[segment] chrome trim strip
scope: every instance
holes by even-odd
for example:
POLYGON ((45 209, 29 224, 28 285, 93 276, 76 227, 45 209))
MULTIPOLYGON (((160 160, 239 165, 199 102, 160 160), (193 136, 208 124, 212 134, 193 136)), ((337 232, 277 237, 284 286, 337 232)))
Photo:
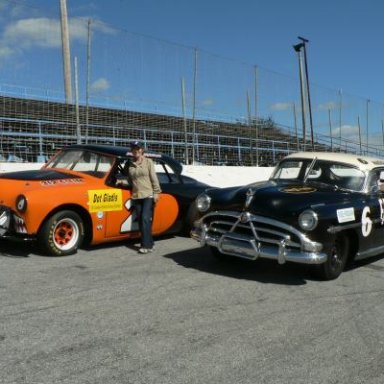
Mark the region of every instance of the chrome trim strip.
POLYGON ((361 252, 357 252, 356 257, 355 255, 355 260, 359 260, 370 257, 378 255, 384 253, 384 245, 361 252))

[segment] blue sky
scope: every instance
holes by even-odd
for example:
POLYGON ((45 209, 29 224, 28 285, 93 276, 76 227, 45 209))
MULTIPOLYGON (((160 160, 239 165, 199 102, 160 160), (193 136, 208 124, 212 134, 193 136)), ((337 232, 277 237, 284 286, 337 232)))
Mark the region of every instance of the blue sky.
MULTIPOLYGON (((346 92, 380 102, 384 101, 383 89, 384 77, 384 24, 382 20, 384 13, 384 2, 380 0, 324 0, 320 1, 308 0, 192 0, 67 0, 69 17, 91 17, 116 27, 120 27, 128 31, 151 36, 190 47, 194 47, 243 62, 257 65, 288 76, 297 77, 297 58, 291 46, 297 42, 297 36, 304 36, 310 41, 308 47, 308 64, 310 81, 323 86, 342 90, 346 92)), ((59 17, 59 0, 0 0, 0 6, 14 9, 25 4, 30 7, 30 15, 38 14, 43 10, 48 18, 59 17)), ((1 19, 2 29, 17 19, 1 19)))
MULTIPOLYGON (((298 79, 298 60, 292 46, 298 42, 298 35, 309 39, 307 50, 310 83, 333 91, 342 90, 342 92, 379 103, 384 103, 383 85, 384 81, 384 24, 382 20, 384 13, 384 1, 377 0, 236 0, 67 0, 68 13, 71 20, 71 39, 74 54, 78 52, 84 68, 84 48, 86 44, 86 33, 84 20, 91 18, 96 21, 95 26, 106 51, 114 49, 116 53, 126 50, 127 59, 131 60, 127 46, 110 47, 107 38, 114 35, 116 29, 176 44, 182 49, 197 48, 202 51, 251 66, 255 65, 288 79, 298 79)), ((60 0, 0 0, 0 66, 2 81, 11 84, 17 83, 56 89, 62 88, 62 73, 53 71, 60 66, 58 26, 60 11, 60 0), (37 52, 44 50, 53 52, 53 47, 57 53, 49 58, 37 52)), ((104 73, 107 66, 115 69, 123 77, 127 67, 114 64, 113 55, 99 53, 93 62, 92 75, 93 88, 99 90, 116 87, 121 80, 113 80, 104 73)), ((363 106, 358 116, 363 120, 364 112, 363 106)), ((155 80, 151 79, 147 83, 154 87, 155 80)), ((274 91, 278 93, 284 85, 274 91)))
POLYGON ((263 67, 290 76, 297 76, 297 59, 291 46, 297 42, 297 36, 304 36, 310 41, 308 47, 308 67, 311 82, 331 88, 342 89, 346 92, 380 102, 384 101, 383 87, 384 83, 384 2, 380 0, 240 0, 235 1, 223 0, 117 0, 82 1, 67 0, 70 14, 92 15, 109 24, 122 27, 130 31, 156 37, 180 44, 198 48, 223 56, 263 67))

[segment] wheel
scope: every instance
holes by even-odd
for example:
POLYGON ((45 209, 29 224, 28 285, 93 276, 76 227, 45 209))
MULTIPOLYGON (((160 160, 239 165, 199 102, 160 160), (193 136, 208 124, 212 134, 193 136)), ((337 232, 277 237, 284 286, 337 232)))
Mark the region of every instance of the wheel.
POLYGON ((183 235, 189 236, 190 231, 193 227, 194 222, 200 218, 201 216, 200 212, 197 209, 194 203, 192 203, 189 208, 186 217, 184 221, 184 225, 182 231, 183 235))
POLYGON ((327 260, 325 263, 318 266, 318 274, 321 279, 326 280, 332 280, 337 278, 343 271, 347 262, 350 247, 350 243, 349 238, 345 235, 338 235, 335 240, 330 249, 327 260))
POLYGON ((41 249, 45 254, 56 256, 63 256, 76 253, 84 238, 84 228, 83 221, 77 213, 68 210, 64 210, 56 213, 47 219, 44 223, 38 235, 38 242, 41 249))

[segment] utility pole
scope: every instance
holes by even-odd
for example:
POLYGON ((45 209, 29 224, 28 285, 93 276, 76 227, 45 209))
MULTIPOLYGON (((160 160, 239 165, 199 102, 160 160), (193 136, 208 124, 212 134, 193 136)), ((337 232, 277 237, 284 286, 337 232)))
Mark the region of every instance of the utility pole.
POLYGON ((64 77, 65 95, 65 99, 67 104, 72 104, 72 96, 71 73, 70 46, 69 41, 69 37, 68 18, 66 0, 60 0, 61 18, 61 26, 62 48, 63 55, 64 77))

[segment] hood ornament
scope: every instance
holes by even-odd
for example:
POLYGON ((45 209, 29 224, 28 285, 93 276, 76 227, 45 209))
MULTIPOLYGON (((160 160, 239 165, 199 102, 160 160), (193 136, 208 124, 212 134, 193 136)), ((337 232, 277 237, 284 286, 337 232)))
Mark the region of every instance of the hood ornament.
POLYGON ((246 193, 246 198, 244 208, 247 209, 248 209, 253 199, 256 191, 251 188, 250 187, 246 193))

